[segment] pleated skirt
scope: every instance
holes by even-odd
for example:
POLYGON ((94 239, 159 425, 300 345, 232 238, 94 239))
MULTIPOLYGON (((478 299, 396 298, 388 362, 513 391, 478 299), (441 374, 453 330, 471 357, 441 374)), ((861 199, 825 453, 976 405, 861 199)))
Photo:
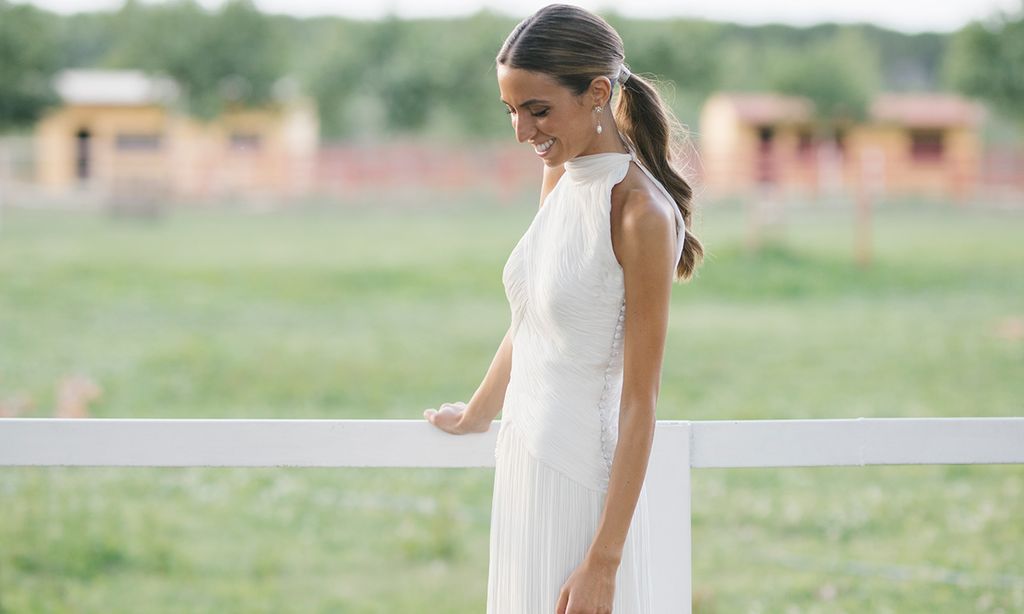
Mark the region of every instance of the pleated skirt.
MULTIPOLYGON (((554 614, 561 588, 570 575, 584 559, 596 532, 607 493, 583 485, 534 457, 525 445, 516 423, 503 421, 497 442, 494 485, 491 515, 487 602, 486 614, 554 614)), ((649 614, 652 610, 649 566, 650 546, 646 490, 645 486, 641 491, 623 550, 622 561, 616 573, 613 614, 649 614)))

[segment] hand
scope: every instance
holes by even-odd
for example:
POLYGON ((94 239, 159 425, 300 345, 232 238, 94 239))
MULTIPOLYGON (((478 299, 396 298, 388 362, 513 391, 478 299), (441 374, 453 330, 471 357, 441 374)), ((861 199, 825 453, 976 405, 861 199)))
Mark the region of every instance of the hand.
POLYGON ((590 559, 586 559, 573 572, 562 586, 557 605, 555 614, 608 614, 612 612, 615 579, 617 567, 610 565, 604 565, 593 563, 590 559))
POLYGON ((443 403, 439 410, 431 408, 425 410, 423 414, 428 421, 444 431, 458 435, 476 432, 484 432, 489 429, 490 424, 485 428, 481 429, 468 424, 463 419, 467 405, 465 402, 459 401, 454 403, 443 403))

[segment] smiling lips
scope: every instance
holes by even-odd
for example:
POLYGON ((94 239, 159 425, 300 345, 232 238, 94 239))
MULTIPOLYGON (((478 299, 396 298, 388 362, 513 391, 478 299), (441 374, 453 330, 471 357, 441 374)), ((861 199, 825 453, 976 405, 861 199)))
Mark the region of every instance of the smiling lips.
POLYGON ((535 152, 540 155, 544 155, 551 147, 554 144, 555 138, 551 138, 551 139, 543 143, 535 145, 535 152))

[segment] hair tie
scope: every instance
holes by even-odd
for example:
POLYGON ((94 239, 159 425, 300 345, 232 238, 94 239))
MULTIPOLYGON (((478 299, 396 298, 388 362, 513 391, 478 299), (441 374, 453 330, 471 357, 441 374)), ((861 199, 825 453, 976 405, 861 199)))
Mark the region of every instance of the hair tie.
POLYGON ((626 66, 624 62, 620 67, 620 71, 616 80, 622 85, 626 83, 632 74, 626 66))

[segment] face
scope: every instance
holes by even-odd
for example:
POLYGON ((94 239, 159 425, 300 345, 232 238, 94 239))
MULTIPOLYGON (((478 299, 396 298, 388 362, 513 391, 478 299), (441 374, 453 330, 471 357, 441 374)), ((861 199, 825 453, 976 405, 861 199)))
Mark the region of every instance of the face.
MULTIPOLYGON (((511 119, 517 141, 530 143, 547 166, 557 166, 570 159, 594 149, 598 136, 595 129, 599 114, 594 112, 594 107, 609 99, 610 81, 606 78, 596 78, 586 92, 578 96, 546 74, 497 65, 497 77, 501 98, 511 119)), ((600 115, 607 133, 610 110, 604 105, 600 115)))

